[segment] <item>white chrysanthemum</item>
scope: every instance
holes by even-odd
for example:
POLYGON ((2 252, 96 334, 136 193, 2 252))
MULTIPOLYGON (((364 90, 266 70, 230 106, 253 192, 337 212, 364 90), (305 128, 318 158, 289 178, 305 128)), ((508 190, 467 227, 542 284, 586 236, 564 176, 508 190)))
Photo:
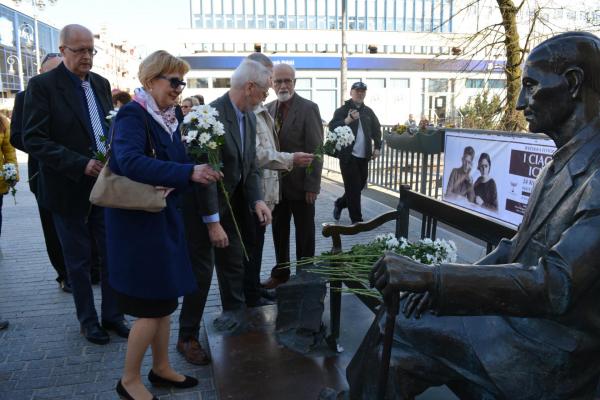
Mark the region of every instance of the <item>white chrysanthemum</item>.
POLYGON ((217 148, 217 143, 213 141, 209 141, 207 145, 207 147, 213 150, 217 148))
POLYGON ((398 247, 400 243, 397 238, 393 237, 393 238, 387 240, 386 243, 386 248, 391 250, 396 248, 398 247))
POLYGON ((198 134, 198 131, 196 130, 191 130, 187 132, 187 138, 191 141, 197 138, 198 134))
POLYGON ((225 133, 224 126, 221 122, 217 120, 213 125, 213 134, 217 136, 223 136, 225 133))
POLYGON ((206 133, 208 132, 203 132, 203 133, 199 135, 198 140, 201 146, 209 142, 211 138, 210 134, 206 133))

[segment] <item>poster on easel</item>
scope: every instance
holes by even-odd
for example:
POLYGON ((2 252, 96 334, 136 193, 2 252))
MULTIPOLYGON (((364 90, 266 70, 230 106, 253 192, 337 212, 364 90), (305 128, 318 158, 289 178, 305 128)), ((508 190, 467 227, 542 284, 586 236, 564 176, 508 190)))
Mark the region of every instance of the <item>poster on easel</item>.
POLYGON ((443 188, 443 201, 486 215, 517 227, 521 222, 536 179, 543 168, 551 159, 556 149, 553 141, 544 135, 539 135, 470 130, 447 130, 445 134, 445 142, 443 188))

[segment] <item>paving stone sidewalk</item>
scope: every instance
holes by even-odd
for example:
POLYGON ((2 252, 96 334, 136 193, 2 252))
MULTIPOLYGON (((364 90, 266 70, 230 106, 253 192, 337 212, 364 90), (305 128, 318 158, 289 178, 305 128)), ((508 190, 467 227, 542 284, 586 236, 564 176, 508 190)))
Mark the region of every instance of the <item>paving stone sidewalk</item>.
MULTIPOLYGON (((47 258, 35 200, 24 179, 17 186, 16 206, 10 194, 4 197, 2 234, 0 240, 0 316, 10 321, 9 328, 0 332, 0 400, 63 399, 94 400, 117 399, 114 387, 121 374, 126 348, 126 340, 112 335, 110 344, 103 346, 92 345, 80 335, 71 295, 60 291, 55 280, 55 273, 47 258)), ((217 399, 211 366, 197 367, 187 363, 175 350, 178 325, 178 311, 172 316, 171 360, 178 371, 194 376, 200 380, 200 385, 193 389, 172 391, 152 388, 152 392, 162 400, 217 399)), ((316 207, 317 254, 331 248, 330 239, 320 236, 321 223, 331 221, 332 203, 344 191, 338 184, 324 179, 316 207)), ((215 279, 213 279, 204 321, 209 324, 221 308, 215 279)), ((268 228, 263 261, 263 275, 267 276, 275 262, 271 232, 268 228)), ((392 208, 365 197, 363 206, 365 218, 371 218, 392 208)), ((373 238, 374 233, 356 236, 347 241, 348 245, 373 238)), ((381 232, 393 232, 394 227, 391 222, 377 231, 381 232)), ((148 372, 151 365, 149 353, 144 362, 143 371, 148 372)), ((99 311, 100 287, 95 286, 96 306, 99 311)), ((26 177, 26 164, 20 163, 21 176, 26 177)), ((342 214, 341 223, 349 223, 347 211, 342 214)), ((291 254, 294 255, 294 237, 291 241, 291 254)), ((203 336, 204 346, 207 339, 203 336)))

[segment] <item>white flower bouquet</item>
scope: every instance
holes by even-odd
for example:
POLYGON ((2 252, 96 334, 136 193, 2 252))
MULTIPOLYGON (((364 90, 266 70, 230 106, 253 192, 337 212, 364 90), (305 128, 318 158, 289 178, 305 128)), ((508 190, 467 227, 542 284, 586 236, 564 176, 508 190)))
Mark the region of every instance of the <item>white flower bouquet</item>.
POLYGON ((326 135, 326 139, 323 148, 324 153, 331 156, 336 156, 343 148, 350 146, 354 142, 355 138, 350 127, 346 126, 339 126, 332 131, 328 131, 326 135))
POLYGON ((14 202, 15 206, 17 204, 16 199, 16 193, 17 191, 15 186, 18 180, 18 169, 14 163, 7 163, 3 165, 2 172, 2 176, 4 180, 10 188, 10 192, 13 197, 14 202))
MULTIPOLYGON (((309 271, 323 275, 330 281, 354 281, 360 283, 367 288, 369 287, 369 274, 373 267, 374 263, 388 251, 408 257, 418 262, 429 265, 455 262, 457 258, 457 248, 454 242, 441 239, 432 240, 427 238, 413 243, 402 237, 398 238, 392 233, 377 236, 371 242, 364 244, 356 244, 348 251, 336 254, 327 252, 313 258, 300 260, 295 266, 316 266, 309 271)), ((343 289, 354 293, 381 298, 379 292, 374 289, 349 289, 343 289)))
POLYGON ((199 163, 204 160, 206 163, 206 158, 213 169, 220 171, 222 167, 220 160, 220 147, 224 144, 225 138, 225 132, 223 124, 217 120, 219 114, 218 111, 209 105, 200 105, 194 107, 185 117, 183 122, 188 128, 183 140, 187 145, 188 153, 193 160, 199 163))
MULTIPOLYGON (((350 127, 346 126, 340 126, 331 131, 328 130, 325 136, 325 142, 317 148, 314 154, 314 159, 322 160, 324 154, 335 157, 338 157, 340 151, 354 143, 355 137, 350 127)), ((309 175, 312 171, 312 162, 307 168, 307 172, 309 175)))
MULTIPOLYGON (((216 171, 221 171, 222 167, 220 152, 221 147, 225 142, 225 132, 223 124, 216 119, 219 115, 217 110, 209 105, 200 105, 192 108, 190 112, 186 115, 183 122, 187 125, 187 131, 181 139, 186 143, 188 155, 198 164, 207 162, 216 171)), ((235 215, 232 208, 228 193, 222 180, 219 180, 219 186, 223 194, 236 229, 237 234, 240 240, 245 258, 248 260, 248 256, 235 215)))

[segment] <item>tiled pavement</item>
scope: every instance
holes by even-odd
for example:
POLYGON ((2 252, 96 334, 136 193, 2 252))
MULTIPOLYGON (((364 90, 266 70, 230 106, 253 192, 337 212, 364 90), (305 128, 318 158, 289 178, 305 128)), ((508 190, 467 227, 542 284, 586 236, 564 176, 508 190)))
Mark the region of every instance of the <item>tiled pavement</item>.
MULTIPOLYGON (((10 321, 9 329, 0 331, 0 400, 37 399, 65 399, 92 400, 117 399, 114 388, 122 369, 126 345, 126 340, 112 335, 110 344, 103 346, 92 345, 80 335, 71 296, 59 290, 55 280, 55 273, 47 259, 35 200, 23 179, 18 186, 17 205, 9 195, 4 198, 2 235, 0 239, 0 316, 10 321)), ((174 349, 178 326, 176 312, 173 317, 171 340, 171 360, 178 371, 198 377, 200 385, 194 389, 174 391, 151 389, 162 400, 217 399, 211 366, 197 367, 186 363, 174 349)), ((317 254, 330 248, 330 240, 320 236, 320 223, 331 220, 332 202, 342 191, 340 186, 325 179, 317 203, 317 254)), ((267 234, 263 263, 263 274, 267 274, 275 263, 270 228, 267 234)), ((212 322, 212 314, 219 312, 218 290, 214 279, 204 321, 212 322)), ((366 198, 363 205, 365 219, 390 210, 390 207, 366 198)), ((144 362, 143 371, 148 371, 151 366, 149 353, 144 362)), ((364 235, 349 239, 348 244, 366 239, 364 235)), ((347 212, 343 212, 341 223, 349 223, 347 212)), ((388 225, 379 230, 393 232, 393 225, 388 225)), ((21 164, 21 175, 26 176, 26 164, 21 164)), ((99 287, 94 288, 99 310, 99 287)), ((295 241, 292 237, 292 254, 295 241)))

